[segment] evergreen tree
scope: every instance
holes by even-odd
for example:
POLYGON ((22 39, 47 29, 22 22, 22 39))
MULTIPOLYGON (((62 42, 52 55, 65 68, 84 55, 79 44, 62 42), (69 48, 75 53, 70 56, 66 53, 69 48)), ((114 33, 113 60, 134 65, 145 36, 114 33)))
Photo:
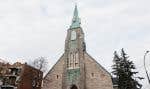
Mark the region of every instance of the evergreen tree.
POLYGON ((135 77, 135 74, 139 73, 134 71, 136 69, 134 64, 133 61, 128 60, 129 57, 127 55, 123 49, 121 51, 121 55, 119 56, 115 50, 114 55, 114 60, 113 58, 114 65, 112 66, 113 70, 112 72, 115 76, 117 79, 118 88, 121 89, 141 89, 142 85, 137 81, 139 79, 140 80, 144 78, 140 77, 135 77))

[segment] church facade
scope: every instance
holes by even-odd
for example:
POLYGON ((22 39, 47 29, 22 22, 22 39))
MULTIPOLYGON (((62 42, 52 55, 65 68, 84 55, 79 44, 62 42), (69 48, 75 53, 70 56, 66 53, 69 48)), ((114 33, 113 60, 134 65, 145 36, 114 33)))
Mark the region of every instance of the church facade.
POLYGON ((67 36, 65 42, 65 51, 64 53, 57 62, 47 74, 44 78, 43 83, 43 88, 41 89, 113 89, 113 86, 111 76, 100 64, 87 53, 84 38, 84 34, 82 29, 80 25, 81 23, 78 14, 77 6, 75 6, 74 14, 71 25, 67 32, 67 36))

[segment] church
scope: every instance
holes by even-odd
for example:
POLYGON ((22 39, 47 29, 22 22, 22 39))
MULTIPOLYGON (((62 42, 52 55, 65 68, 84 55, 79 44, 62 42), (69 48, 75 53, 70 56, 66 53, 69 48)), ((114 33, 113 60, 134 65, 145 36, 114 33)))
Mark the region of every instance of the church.
POLYGON ((84 33, 82 27, 80 26, 81 22, 78 13, 77 5, 76 4, 74 11, 72 22, 69 29, 67 31, 67 36, 66 36, 64 52, 63 54, 57 62, 47 74, 44 78, 43 82, 43 86, 42 89, 113 89, 113 85, 112 81, 111 74, 106 70, 94 59, 88 54, 86 50, 86 46, 84 38, 84 33))

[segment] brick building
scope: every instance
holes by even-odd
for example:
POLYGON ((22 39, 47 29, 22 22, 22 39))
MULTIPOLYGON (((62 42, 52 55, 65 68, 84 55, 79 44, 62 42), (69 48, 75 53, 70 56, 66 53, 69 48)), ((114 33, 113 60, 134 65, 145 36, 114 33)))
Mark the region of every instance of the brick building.
POLYGON ((84 38, 84 33, 80 25, 80 19, 78 15, 78 12, 77 7, 76 5, 74 12, 74 17, 73 15, 72 23, 70 27, 67 32, 67 36, 65 42, 65 48, 64 53, 57 62, 48 73, 45 77, 43 83, 43 88, 41 89, 113 89, 113 85, 110 73, 106 70, 93 58, 87 53, 84 38))
POLYGON ((34 68, 26 64, 22 64, 18 62, 17 62, 12 65, 8 64, 10 65, 7 64, 6 66, 8 67, 3 68, 3 72, 4 71, 1 77, 2 82, 1 87, 1 89, 41 89, 41 85, 42 81, 43 73, 37 69, 34 68))
POLYGON ((1 58, 0 61, 1 59, 0 64, 0 87, 3 83, 3 78, 5 75, 8 69, 8 67, 11 65, 9 63, 5 63, 1 58))

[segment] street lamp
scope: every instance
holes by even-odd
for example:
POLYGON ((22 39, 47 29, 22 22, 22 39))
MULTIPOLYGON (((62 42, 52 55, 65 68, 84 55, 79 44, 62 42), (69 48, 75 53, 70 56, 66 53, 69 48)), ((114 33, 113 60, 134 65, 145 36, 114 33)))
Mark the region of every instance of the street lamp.
POLYGON ((147 78, 150 85, 150 80, 147 69, 146 70, 146 66, 145 62, 146 56, 150 51, 146 51, 146 53, 144 55, 144 66, 146 73, 147 78))

